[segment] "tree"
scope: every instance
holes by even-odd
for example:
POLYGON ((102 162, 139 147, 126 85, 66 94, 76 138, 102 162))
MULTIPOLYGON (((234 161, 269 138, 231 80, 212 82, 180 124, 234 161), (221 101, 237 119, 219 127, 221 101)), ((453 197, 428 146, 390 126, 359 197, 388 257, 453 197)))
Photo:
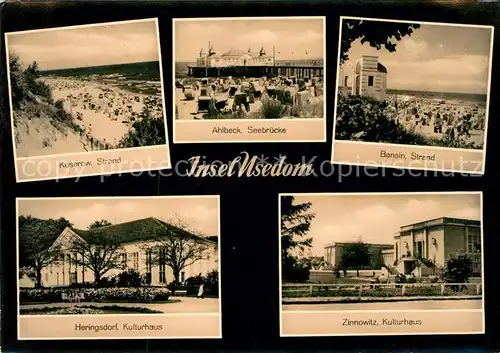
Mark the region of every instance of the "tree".
POLYGON ((94 282, 97 286, 106 273, 114 269, 120 269, 122 265, 121 260, 121 255, 123 251, 121 244, 96 228, 86 233, 85 238, 76 238, 68 248, 68 252, 77 255, 71 259, 73 264, 90 270, 94 276, 94 282))
POLYGON ((89 230, 112 225, 112 223, 107 220, 106 220, 102 219, 104 220, 99 220, 94 222, 88 226, 88 228, 89 230))
POLYGON ((165 227, 159 228, 153 242, 147 244, 143 247, 147 254, 151 255, 150 261, 152 266, 167 266, 172 270, 175 282, 179 283, 180 274, 183 269, 206 257, 208 249, 207 244, 200 235, 196 235, 188 226, 185 222, 179 219, 175 219, 165 223, 165 227))
POLYGON ((219 274, 218 270, 212 270, 204 277, 204 281, 203 281, 207 294, 218 296, 219 294, 219 274))
POLYGON ((124 148, 159 145, 165 144, 165 136, 166 138, 164 119, 152 117, 151 113, 147 107, 144 107, 137 120, 133 122, 132 127, 124 137, 118 142, 118 147, 124 148))
POLYGON ((466 254, 462 252, 455 255, 451 255, 447 261, 442 276, 445 282, 452 283, 466 283, 472 274, 472 259, 466 254))
POLYGON ((359 269, 364 266, 369 265, 371 257, 368 245, 359 240, 355 242, 346 243, 342 246, 342 250, 340 263, 343 268, 352 267, 356 268, 357 275, 359 278, 359 269))
POLYGON ((290 251, 296 248, 298 248, 303 251, 306 247, 311 247, 312 243, 312 238, 303 238, 309 232, 311 223, 315 216, 315 214, 307 212, 313 204, 309 202, 297 204, 294 204, 294 196, 283 196, 281 199, 281 244, 282 260, 290 255, 290 251))
POLYGON ((34 272, 36 280, 36 287, 42 287, 41 275, 41 271, 48 266, 58 264, 60 257, 60 247, 54 244, 54 242, 63 230, 67 227, 72 226, 71 222, 64 218, 43 220, 29 215, 27 216, 20 216, 18 220, 19 234, 19 268, 25 267, 30 268, 34 272))
POLYGON ((378 50, 383 47, 390 52, 396 51, 396 44, 394 40, 398 41, 406 36, 410 36, 416 29, 421 28, 419 24, 404 23, 392 22, 374 21, 358 20, 351 19, 342 21, 342 31, 341 46, 340 65, 349 59, 348 53, 353 42, 360 38, 362 44, 367 43, 378 50))
POLYGON ((285 196, 281 198, 281 250, 282 272, 282 279, 285 281, 306 281, 309 277, 309 268, 299 263, 296 257, 292 255, 292 250, 299 248, 302 252, 306 248, 312 247, 312 238, 304 238, 310 230, 311 223, 315 216, 313 213, 307 213, 313 203, 310 202, 294 204, 294 196, 285 196))

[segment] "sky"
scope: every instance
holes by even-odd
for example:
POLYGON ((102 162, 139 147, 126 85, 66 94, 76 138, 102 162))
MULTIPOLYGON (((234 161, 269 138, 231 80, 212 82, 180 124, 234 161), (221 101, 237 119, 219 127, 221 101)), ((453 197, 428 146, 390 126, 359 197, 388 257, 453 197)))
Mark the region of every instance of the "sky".
POLYGON ((8 35, 8 45, 9 53, 15 52, 21 59, 24 65, 31 64, 34 60, 38 62, 42 70, 58 69, 107 65, 140 62, 159 61, 158 38, 155 20, 146 21, 136 21, 127 23, 119 22, 109 25, 94 25, 76 28, 69 27, 61 29, 36 31, 24 33, 20 32, 8 35))
POLYGON ((487 94, 491 39, 492 31, 488 28, 451 26, 422 24, 410 37, 404 36, 396 45, 396 51, 391 53, 384 48, 378 50, 367 43, 362 45, 359 39, 354 42, 348 54, 350 59, 342 66, 343 76, 349 76, 348 86, 352 86, 353 69, 357 59, 364 55, 373 55, 379 57, 379 62, 387 68, 387 89, 403 89, 442 92, 487 94))
POLYGON ((93 221, 104 219, 114 224, 150 217, 155 217, 164 221, 175 220, 182 220, 192 230, 207 236, 218 235, 218 228, 219 218, 217 197, 182 197, 162 198, 151 197, 147 198, 130 198, 126 199, 114 198, 90 199, 41 199, 19 200, 19 215, 32 216, 43 219, 64 217, 72 223, 76 229, 86 229, 93 221))
POLYGON ((304 60, 308 59, 315 60, 323 59, 324 53, 324 32, 323 19, 284 19, 232 20, 175 21, 175 62, 195 62, 202 47, 207 54, 209 40, 217 54, 222 54, 232 49, 240 49, 246 52, 249 48, 255 52, 259 52, 262 46, 268 55, 272 55, 274 45, 276 60, 304 60))
POLYGON ((296 195, 294 203, 299 203, 311 201, 312 205, 309 211, 316 215, 311 224, 311 228, 308 236, 313 238, 312 256, 324 256, 324 247, 327 243, 356 241, 360 239, 366 243, 393 244, 393 235, 403 226, 441 217, 464 218, 474 220, 481 220, 480 207, 481 203, 479 194, 390 195, 375 195, 371 194, 357 195, 296 195))

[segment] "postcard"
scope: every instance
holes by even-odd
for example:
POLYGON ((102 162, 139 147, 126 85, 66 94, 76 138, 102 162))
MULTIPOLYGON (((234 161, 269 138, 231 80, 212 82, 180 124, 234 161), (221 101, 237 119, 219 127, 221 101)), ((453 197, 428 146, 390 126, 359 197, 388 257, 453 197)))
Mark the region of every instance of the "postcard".
POLYGON ((167 138, 165 105, 163 101, 163 89, 160 42, 157 19, 136 20, 5 33, 11 113, 11 121, 14 150, 16 178, 18 182, 164 169, 170 168, 170 158, 167 138))

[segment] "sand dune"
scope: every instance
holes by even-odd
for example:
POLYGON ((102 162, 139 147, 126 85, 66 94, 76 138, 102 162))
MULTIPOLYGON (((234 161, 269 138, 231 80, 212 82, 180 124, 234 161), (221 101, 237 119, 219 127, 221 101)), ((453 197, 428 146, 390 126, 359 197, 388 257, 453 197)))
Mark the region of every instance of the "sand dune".
POLYGON ((50 155, 54 154, 73 153, 85 152, 89 149, 78 133, 59 123, 53 122, 49 118, 41 119, 29 119, 25 116, 17 116, 14 114, 16 125, 15 133, 16 145, 16 158, 50 155))

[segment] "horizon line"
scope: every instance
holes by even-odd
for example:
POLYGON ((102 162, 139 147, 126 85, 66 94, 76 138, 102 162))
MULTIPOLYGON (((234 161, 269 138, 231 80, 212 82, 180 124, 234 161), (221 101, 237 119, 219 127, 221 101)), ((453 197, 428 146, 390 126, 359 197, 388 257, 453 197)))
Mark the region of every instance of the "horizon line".
MULTIPOLYGON (((469 93, 462 92, 442 91, 432 91, 419 89, 403 88, 386 88, 386 91, 392 90, 393 91, 398 91, 396 90, 405 91, 403 90, 410 91, 428 93, 432 93, 453 94, 457 94, 478 95, 483 95, 487 97, 488 93, 487 92, 483 93, 477 93, 471 92, 473 93, 467 92, 469 93)), ((352 89, 352 86, 347 86, 349 87, 343 86, 337 86, 340 88, 347 88, 352 89)))
POLYGON ((56 68, 48 69, 42 69, 38 70, 41 72, 50 71, 64 70, 75 69, 89 68, 96 67, 110 66, 121 65, 135 64, 142 63, 150 63, 155 62, 160 63, 160 60, 152 60, 150 61, 137 61, 120 63, 116 63, 93 65, 84 66, 76 67, 56 68))

